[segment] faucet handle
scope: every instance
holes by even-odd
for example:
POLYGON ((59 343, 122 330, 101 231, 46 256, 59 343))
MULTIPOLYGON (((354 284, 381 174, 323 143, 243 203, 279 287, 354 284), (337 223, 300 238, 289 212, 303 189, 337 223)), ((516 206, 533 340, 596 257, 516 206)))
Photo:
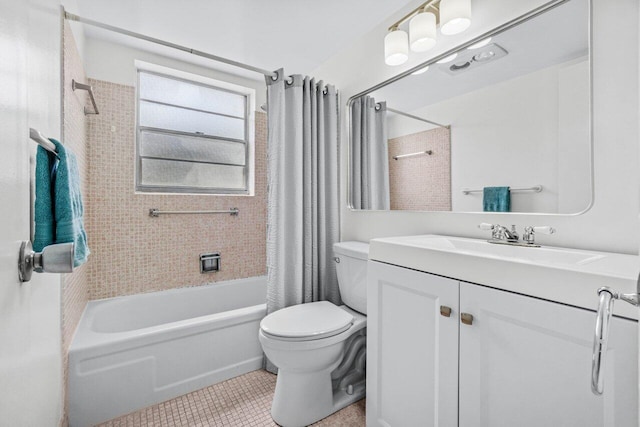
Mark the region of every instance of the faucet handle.
POLYGON ((521 240, 530 245, 535 245, 535 234, 537 233, 551 235, 549 234, 554 234, 556 230, 552 227, 548 226, 529 226, 524 228, 525 230, 521 240))
POLYGON ((479 229, 489 231, 493 230, 496 227, 492 224, 488 223, 480 223, 478 226, 479 229))
POLYGON ((534 232, 537 233, 551 235, 549 234, 554 234, 556 230, 553 227, 549 226, 536 226, 532 227, 534 232))

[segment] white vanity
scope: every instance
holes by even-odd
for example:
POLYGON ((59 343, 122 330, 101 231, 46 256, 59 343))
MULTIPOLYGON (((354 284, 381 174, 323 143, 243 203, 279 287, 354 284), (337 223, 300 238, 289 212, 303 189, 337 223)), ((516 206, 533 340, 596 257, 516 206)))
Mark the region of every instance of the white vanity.
POLYGON ((367 426, 411 426, 526 426, 638 426, 638 357, 637 308, 622 302, 615 303, 603 373, 605 392, 598 397, 591 391, 592 353, 598 299, 597 288, 609 286, 619 292, 635 292, 640 257, 635 256, 557 248, 532 248, 490 244, 482 240, 427 235, 377 239, 371 240, 368 277, 367 426))

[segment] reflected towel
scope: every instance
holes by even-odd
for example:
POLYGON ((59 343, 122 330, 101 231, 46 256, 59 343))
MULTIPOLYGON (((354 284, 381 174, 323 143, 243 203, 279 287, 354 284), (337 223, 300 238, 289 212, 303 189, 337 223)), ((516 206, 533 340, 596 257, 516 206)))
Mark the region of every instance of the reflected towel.
POLYGON ((483 210, 486 212, 510 212, 510 187, 484 187, 483 192, 483 210))
POLYGON ((36 158, 36 185, 34 250, 40 252, 46 245, 61 243, 74 243, 75 248, 74 259, 74 268, 86 262, 89 252, 83 218, 83 206, 80 188, 80 180, 76 157, 73 153, 56 140, 50 139, 55 145, 59 160, 39 146, 36 158))

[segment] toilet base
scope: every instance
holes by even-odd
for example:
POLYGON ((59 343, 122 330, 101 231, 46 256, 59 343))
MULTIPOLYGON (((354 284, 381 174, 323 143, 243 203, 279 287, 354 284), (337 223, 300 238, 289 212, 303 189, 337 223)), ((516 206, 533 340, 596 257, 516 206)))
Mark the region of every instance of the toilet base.
POLYGON ((343 390, 332 391, 330 370, 308 374, 283 372, 279 370, 275 392, 271 411, 271 415, 274 421, 281 426, 288 427, 300 427, 312 424, 324 418, 365 397, 365 386, 364 381, 354 386, 352 395, 343 390))

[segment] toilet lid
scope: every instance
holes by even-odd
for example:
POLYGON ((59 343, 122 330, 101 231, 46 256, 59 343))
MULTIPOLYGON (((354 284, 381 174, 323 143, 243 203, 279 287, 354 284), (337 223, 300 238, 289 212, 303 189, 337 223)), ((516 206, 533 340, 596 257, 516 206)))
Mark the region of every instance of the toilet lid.
POLYGON ((290 339, 306 339, 313 340, 335 335, 348 329, 354 321, 354 317, 346 311, 327 301, 317 302, 297 305, 279 310, 265 317, 260 324, 261 330, 268 335, 290 339))

